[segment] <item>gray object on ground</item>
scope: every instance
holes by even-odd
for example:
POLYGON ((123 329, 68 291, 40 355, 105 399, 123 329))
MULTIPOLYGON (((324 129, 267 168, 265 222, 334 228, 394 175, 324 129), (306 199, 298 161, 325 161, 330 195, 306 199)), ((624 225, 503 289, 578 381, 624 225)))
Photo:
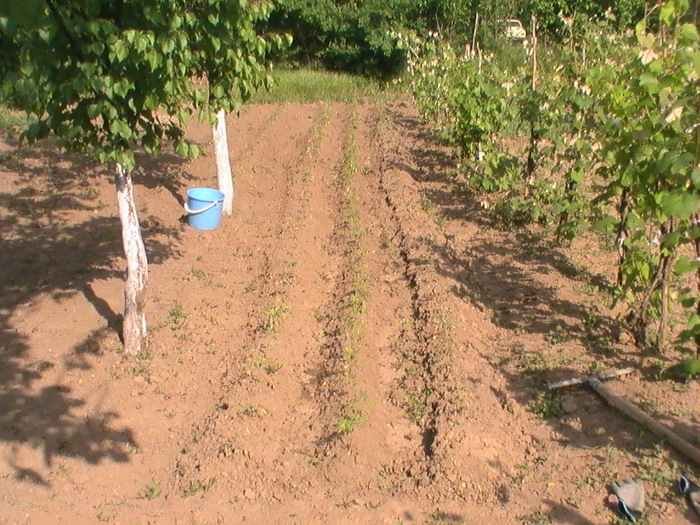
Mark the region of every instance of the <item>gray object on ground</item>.
POLYGON ((644 486, 643 480, 636 479, 634 480, 628 480, 612 483, 612 491, 618 496, 618 510, 622 516, 632 522, 636 522, 643 515, 645 501, 644 486))
POLYGON ((686 495, 691 505, 697 514, 700 516, 700 486, 692 480, 682 475, 678 484, 679 490, 682 494, 686 495))

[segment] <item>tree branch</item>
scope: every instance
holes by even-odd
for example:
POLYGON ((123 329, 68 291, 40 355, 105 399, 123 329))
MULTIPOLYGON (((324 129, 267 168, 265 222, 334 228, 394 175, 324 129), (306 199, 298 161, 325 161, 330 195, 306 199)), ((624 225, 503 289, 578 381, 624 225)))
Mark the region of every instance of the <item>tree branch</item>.
POLYGON ((52 0, 45 0, 46 3, 53 16, 55 17, 60 27, 65 34, 68 40, 70 45, 73 49, 76 56, 80 61, 85 61, 83 56, 79 45, 73 34, 69 30, 63 18, 52 0))

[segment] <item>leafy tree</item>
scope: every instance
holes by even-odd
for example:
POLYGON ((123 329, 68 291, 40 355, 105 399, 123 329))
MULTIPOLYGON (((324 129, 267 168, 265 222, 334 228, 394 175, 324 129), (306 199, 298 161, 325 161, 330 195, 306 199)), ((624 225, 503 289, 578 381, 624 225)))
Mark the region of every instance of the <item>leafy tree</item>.
POLYGON ((524 16, 535 15, 543 28, 551 35, 562 37, 570 32, 570 26, 573 22, 575 27, 589 19, 606 17, 616 20, 620 27, 631 27, 644 16, 648 3, 642 0, 526 0, 520 8, 524 16))
MULTIPOLYGON (((389 32, 410 29, 423 33, 440 22, 443 12, 435 5, 443 2, 436 0, 418 2, 411 0, 280 0, 279 7, 270 18, 270 26, 293 35, 295 44, 286 57, 289 61, 304 64, 320 64, 326 68, 364 74, 385 76, 397 73, 404 65, 404 55, 396 46, 389 32)), ((455 0, 450 0, 450 4, 456 4, 455 0)))
POLYGON ((193 75, 207 80, 208 94, 196 93, 194 103, 198 105, 212 123, 219 188, 224 194, 223 212, 229 216, 232 211, 233 189, 232 173, 228 152, 226 125, 226 113, 238 110, 242 102, 248 100, 256 88, 269 85, 270 53, 281 49, 291 43, 291 37, 275 34, 257 36, 256 25, 268 19, 273 4, 267 2, 254 2, 248 5, 226 0, 211 0, 205 3, 200 2, 193 5, 180 22, 191 44, 194 61, 192 68, 193 75))
MULTIPOLYGON (((123 334, 127 353, 137 353, 145 346, 147 332, 144 312, 148 277, 147 259, 134 202, 131 172, 135 165, 133 149, 138 146, 153 154, 158 153, 166 140, 172 142, 179 155, 196 155, 199 149, 185 141, 182 127, 198 105, 206 108, 207 96, 194 86, 190 78, 205 67, 214 72, 223 58, 213 53, 221 39, 193 17, 196 13, 215 25, 218 17, 241 44, 235 50, 240 68, 237 72, 241 85, 258 73, 252 71, 245 54, 255 47, 257 36, 249 27, 248 18, 261 9, 259 2, 251 3, 241 0, 231 10, 209 0, 75 0, 68 2, 25 0, 33 11, 11 9, 4 3, 0 11, 8 31, 18 24, 27 24, 20 59, 18 83, 22 90, 35 93, 26 109, 38 118, 23 135, 31 142, 54 134, 60 146, 72 151, 86 153, 114 166, 117 197, 127 269, 123 334)), ((220 92, 227 84, 215 84, 212 91, 221 108, 231 107, 233 94, 220 92)))

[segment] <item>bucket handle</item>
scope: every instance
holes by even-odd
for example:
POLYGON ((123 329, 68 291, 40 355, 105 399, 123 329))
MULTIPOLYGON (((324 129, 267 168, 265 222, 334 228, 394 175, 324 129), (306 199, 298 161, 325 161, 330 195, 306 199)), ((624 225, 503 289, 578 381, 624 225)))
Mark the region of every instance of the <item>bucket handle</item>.
POLYGON ((193 215, 200 214, 205 212, 216 206, 219 202, 223 202, 223 200, 216 200, 214 201, 213 201, 207 206, 203 208, 195 210, 191 210, 188 206, 187 202, 185 202, 184 206, 185 210, 188 214, 193 215))

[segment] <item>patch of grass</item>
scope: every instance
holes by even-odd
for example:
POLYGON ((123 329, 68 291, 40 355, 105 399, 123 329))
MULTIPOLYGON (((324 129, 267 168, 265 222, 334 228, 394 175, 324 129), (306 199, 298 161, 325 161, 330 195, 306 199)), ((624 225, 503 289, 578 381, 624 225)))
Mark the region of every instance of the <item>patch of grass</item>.
POLYGON ((26 114, 8 109, 1 101, 0 104, 0 133, 14 139, 21 129, 25 129, 30 124, 31 120, 26 114))
POLYGON ((350 432, 358 425, 364 421, 364 416, 362 411, 353 408, 348 411, 340 420, 337 427, 339 433, 346 434, 350 432))
POLYGON ((545 511, 537 511, 526 516, 522 519, 522 523, 530 525, 544 525, 551 524, 552 520, 545 511))
POLYGON ((557 391, 547 391, 539 394, 535 400, 530 406, 532 412, 544 419, 551 418, 560 418, 564 413, 562 406, 562 400, 561 393, 557 391))
POLYGON ((458 515, 439 511, 435 511, 431 516, 431 520, 427 525, 438 525, 459 523, 463 523, 462 517, 458 515))
POLYGON ((252 403, 241 403, 238 413, 243 416, 254 416, 261 417, 267 415, 268 411, 260 405, 252 403))
POLYGON ((324 101, 331 102, 348 102, 371 99, 375 99, 384 93, 382 86, 376 82, 363 77, 324 71, 318 71, 305 69, 297 70, 278 70, 273 75, 276 85, 268 91, 261 89, 250 99, 250 103, 289 103, 293 102, 308 103, 324 101))
POLYGON ((354 346, 348 346, 344 348, 345 354, 351 361, 352 361, 356 360, 358 355, 358 349, 354 346))
POLYGON ((206 480, 193 480, 189 482, 187 486, 183 489, 182 494, 184 498, 190 497, 202 492, 205 492, 211 488, 215 482, 215 478, 210 478, 206 480))
POLYGON ((172 330, 179 328, 184 322, 187 316, 184 312, 182 303, 180 301, 176 301, 171 309, 169 310, 168 314, 172 330))
POLYGON ((359 288, 352 291, 349 296, 349 302, 352 313, 357 316, 365 313, 366 309, 366 297, 368 296, 368 292, 364 289, 359 288))
POLYGON ((159 497, 162 493, 162 489, 159 481, 152 479, 150 483, 141 491, 141 498, 149 500, 153 500, 159 497))
POLYGON ((544 338, 546 342, 553 345, 573 340, 575 335, 569 330, 560 326, 558 326, 546 334, 544 338))
POLYGON ((198 268, 191 267, 190 271, 190 275, 199 281, 206 285, 210 287, 214 287, 215 285, 214 281, 211 275, 207 272, 198 268))
POLYGON ((281 369, 282 365, 278 363, 274 363, 269 361, 266 357, 262 356, 256 356, 248 359, 248 363, 252 366, 258 368, 262 368, 266 373, 271 374, 276 372, 281 369))
POLYGON ((128 371, 134 376, 141 377, 148 382, 150 381, 150 369, 146 364, 138 363, 128 367, 128 371))
POLYGON ((278 297, 275 301, 275 305, 265 312, 266 317, 264 325, 266 331, 271 332, 278 332, 282 319, 287 310, 282 299, 278 297))
POLYGON ((543 380, 546 374, 549 369, 549 365, 545 357, 540 352, 528 352, 522 344, 516 343, 510 349, 510 354, 503 357, 500 361, 501 365, 511 364, 518 371, 529 377, 533 380, 538 381, 543 380))
POLYGON ((639 477, 652 482, 660 486, 671 487, 675 485, 681 474, 678 465, 674 462, 669 464, 661 458, 650 455, 644 455, 640 461, 640 467, 642 471, 639 477))

